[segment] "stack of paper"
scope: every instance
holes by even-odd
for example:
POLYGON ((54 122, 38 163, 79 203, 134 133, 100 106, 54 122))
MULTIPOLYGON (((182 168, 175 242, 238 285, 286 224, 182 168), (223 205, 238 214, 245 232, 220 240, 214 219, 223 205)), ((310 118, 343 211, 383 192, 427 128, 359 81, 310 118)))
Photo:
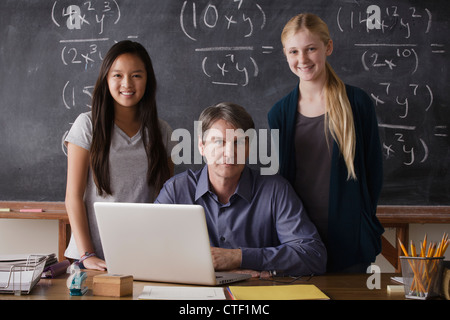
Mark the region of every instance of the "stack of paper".
POLYGON ((29 292, 38 281, 45 265, 45 260, 50 256, 44 255, 0 255, 0 291, 10 292, 21 291, 29 292))
POLYGON ((55 254, 9 254, 7 255, 0 255, 0 269, 2 270, 6 267, 12 265, 18 265, 35 264, 45 259, 47 265, 53 263, 57 261, 55 254))
POLYGON ((225 295, 222 287, 197 287, 161 286, 145 286, 143 291, 139 297, 139 299, 171 300, 225 300, 225 295))

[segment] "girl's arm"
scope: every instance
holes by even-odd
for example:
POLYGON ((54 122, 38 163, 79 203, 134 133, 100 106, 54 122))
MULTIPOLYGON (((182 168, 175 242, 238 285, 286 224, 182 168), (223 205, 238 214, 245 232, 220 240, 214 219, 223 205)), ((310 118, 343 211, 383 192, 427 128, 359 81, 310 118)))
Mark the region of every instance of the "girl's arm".
MULTIPOLYGON (((94 248, 91 240, 86 210, 83 199, 87 184, 89 163, 89 151, 72 143, 68 143, 67 149, 68 153, 67 180, 66 194, 65 203, 71 227, 77 246, 79 252, 81 257, 86 252, 94 252, 94 248)), ((106 265, 104 261, 96 257, 92 257, 83 261, 84 266, 89 269, 106 270, 106 265)))

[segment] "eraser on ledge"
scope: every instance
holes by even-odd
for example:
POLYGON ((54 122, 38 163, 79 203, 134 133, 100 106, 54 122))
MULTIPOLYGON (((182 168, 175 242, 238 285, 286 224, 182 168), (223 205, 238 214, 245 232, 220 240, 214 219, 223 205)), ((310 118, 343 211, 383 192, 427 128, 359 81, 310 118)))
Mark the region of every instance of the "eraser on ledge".
POLYGON ((43 212, 43 209, 33 209, 29 208, 31 209, 20 209, 20 212, 24 212, 33 213, 43 212))

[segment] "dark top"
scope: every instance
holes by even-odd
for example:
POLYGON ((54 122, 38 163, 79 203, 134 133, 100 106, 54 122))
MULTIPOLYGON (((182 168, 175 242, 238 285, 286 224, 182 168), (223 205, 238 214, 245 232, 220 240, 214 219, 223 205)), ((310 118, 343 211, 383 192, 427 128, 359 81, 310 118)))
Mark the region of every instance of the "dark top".
POLYGON ((328 216, 328 205, 332 142, 332 138, 327 129, 328 138, 326 137, 324 127, 324 115, 313 117, 307 117, 297 112, 297 117, 295 131, 295 144, 296 176, 294 186, 295 191, 300 195, 306 210, 313 222, 316 226, 323 241, 327 244, 328 216))

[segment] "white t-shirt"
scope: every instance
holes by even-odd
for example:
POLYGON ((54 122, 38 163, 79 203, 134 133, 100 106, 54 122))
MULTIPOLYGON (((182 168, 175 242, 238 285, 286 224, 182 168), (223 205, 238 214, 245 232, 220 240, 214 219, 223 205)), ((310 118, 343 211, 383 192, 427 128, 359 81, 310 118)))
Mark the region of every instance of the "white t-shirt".
MULTIPOLYGON (((95 217, 93 205, 94 202, 120 202, 143 203, 150 203, 154 201, 154 191, 153 186, 148 186, 146 179, 148 165, 148 161, 140 131, 136 135, 131 138, 118 127, 114 125, 111 141, 111 145, 109 154, 110 170, 110 179, 112 195, 106 195, 100 196, 97 191, 92 172, 89 167, 88 180, 84 198, 91 236, 96 255, 100 258, 104 259, 103 251, 95 217)), ((65 140, 90 151, 93 129, 91 112, 87 112, 79 115, 75 121, 65 140)), ((163 142, 166 148, 167 157, 170 157, 173 143, 171 140, 172 128, 163 120, 159 119, 163 142)), ((69 244, 65 252, 65 256, 72 259, 81 259, 76 245, 75 240, 72 234, 69 244)))

